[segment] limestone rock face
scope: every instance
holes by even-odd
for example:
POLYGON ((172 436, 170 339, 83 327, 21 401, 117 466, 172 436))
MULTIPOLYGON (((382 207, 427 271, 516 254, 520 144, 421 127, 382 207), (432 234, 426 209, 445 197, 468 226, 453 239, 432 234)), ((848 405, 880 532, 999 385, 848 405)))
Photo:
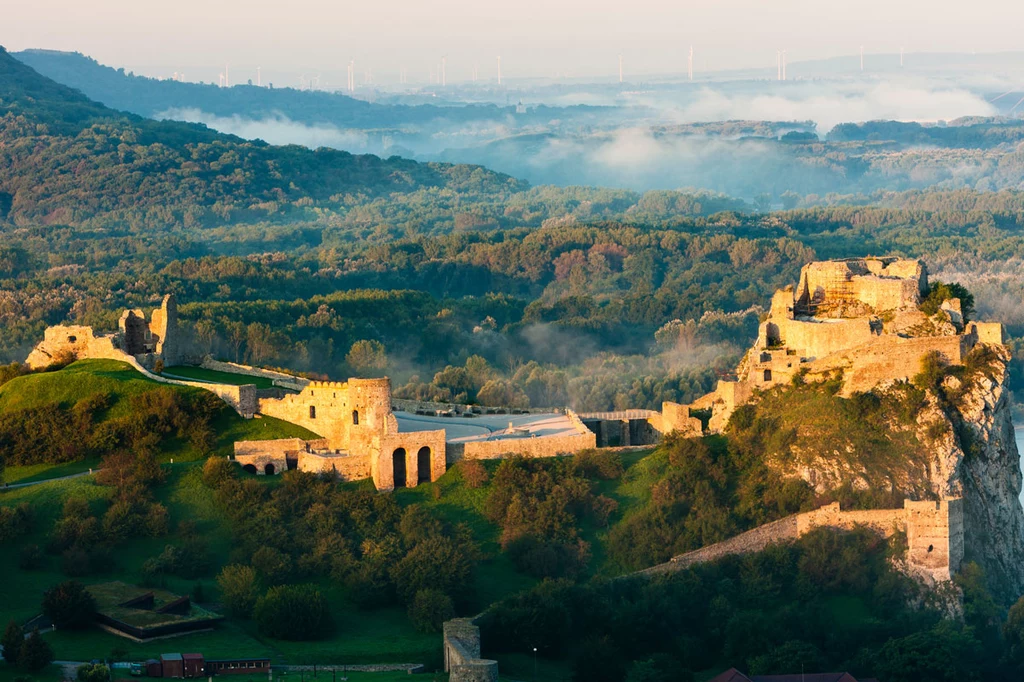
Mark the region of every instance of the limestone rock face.
POLYGON ((1019 501, 1022 482, 1020 459, 1014 436, 1007 391, 1004 384, 1009 353, 999 345, 1000 362, 994 363, 992 376, 979 376, 960 401, 952 420, 958 431, 956 437, 938 439, 934 453, 940 471, 950 473, 938 491, 941 497, 963 496, 964 503, 965 559, 982 564, 990 580, 1007 599, 1014 599, 1024 591, 1024 512, 1019 501))

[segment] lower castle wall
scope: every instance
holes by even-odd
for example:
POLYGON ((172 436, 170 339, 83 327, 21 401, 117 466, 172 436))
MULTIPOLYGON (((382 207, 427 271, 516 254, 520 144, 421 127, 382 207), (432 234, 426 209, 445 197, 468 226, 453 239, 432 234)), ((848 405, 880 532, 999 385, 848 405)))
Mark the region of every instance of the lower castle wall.
POLYGON ((371 474, 370 457, 366 455, 339 455, 300 451, 298 455, 297 467, 299 471, 314 473, 334 473, 341 481, 354 481, 369 478, 371 474))
POLYGON ((206 369, 273 380, 275 386, 300 391, 311 382, 307 379, 284 373, 236 363, 218 361, 207 355, 201 362, 201 367, 206 369))
POLYGON ((449 673, 449 682, 498 682, 498 665, 496 661, 480 658, 480 629, 468 618, 450 620, 443 624, 444 670, 449 673))
POLYGON ((512 438, 447 444, 448 462, 451 464, 463 459, 497 459, 515 455, 521 455, 531 458, 552 457, 575 453, 581 450, 596 447, 596 435, 588 429, 585 434, 581 433, 569 436, 553 436, 530 438, 512 438))
POLYGON ((950 580, 963 561, 963 508, 961 499, 938 501, 905 501, 903 509, 842 511, 837 502, 812 511, 794 515, 758 527, 723 541, 675 557, 665 563, 640 571, 635 574, 648 575, 678 571, 694 565, 716 560, 726 556, 758 552, 775 543, 795 540, 817 528, 826 527, 849 529, 859 526, 866 527, 886 538, 900 531, 906 531, 908 542, 907 563, 911 569, 936 581, 950 580))

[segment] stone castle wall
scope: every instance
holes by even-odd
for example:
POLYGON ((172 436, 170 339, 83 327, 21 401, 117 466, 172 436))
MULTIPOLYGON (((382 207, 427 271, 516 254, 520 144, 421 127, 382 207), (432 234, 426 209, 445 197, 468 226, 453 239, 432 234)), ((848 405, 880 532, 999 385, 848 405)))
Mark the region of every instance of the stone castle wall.
POLYGON ((31 369, 42 369, 50 365, 61 355, 68 354, 77 359, 105 359, 124 360, 125 353, 115 346, 113 336, 96 336, 92 328, 87 326, 61 325, 47 328, 44 333, 44 339, 31 351, 25 362, 31 369))
POLYGON ((310 384, 310 380, 286 373, 235 363, 218 361, 207 355, 199 365, 206 369, 267 379, 272 380, 276 386, 296 391, 300 391, 310 384))
POLYGON ((277 398, 259 399, 259 413, 300 425, 323 437, 336 459, 325 453, 300 454, 300 469, 325 471, 332 467, 344 478, 357 476, 372 477, 378 490, 391 490, 398 484, 411 487, 423 481, 434 481, 446 472, 447 453, 444 430, 399 433, 397 421, 391 410, 390 383, 388 379, 352 379, 346 382, 309 382, 300 393, 277 398), (396 481, 396 472, 404 472, 405 482, 396 481))
POLYGON ((449 674, 449 682, 498 682, 498 665, 496 661, 480 658, 480 636, 479 627, 474 624, 471 618, 449 620, 443 624, 444 670, 449 674))
POLYGON ((814 529, 825 527, 851 529, 859 526, 866 527, 884 537, 889 537, 898 532, 906 532, 908 541, 907 564, 913 572, 927 576, 933 581, 950 580, 963 561, 963 506, 960 498, 941 501, 905 501, 903 509, 880 510, 842 511, 837 502, 813 511, 790 516, 758 527, 726 540, 678 556, 665 563, 637 572, 646 575, 678 571, 697 564, 709 562, 731 555, 754 553, 763 550, 772 544, 796 540, 814 529))
POLYGON ((447 443, 447 458, 449 463, 454 463, 464 459, 498 459, 515 455, 520 455, 531 458, 553 457, 576 453, 581 450, 597 447, 597 437, 573 411, 566 411, 567 415, 576 430, 576 434, 561 436, 529 437, 521 438, 502 438, 491 440, 447 443))

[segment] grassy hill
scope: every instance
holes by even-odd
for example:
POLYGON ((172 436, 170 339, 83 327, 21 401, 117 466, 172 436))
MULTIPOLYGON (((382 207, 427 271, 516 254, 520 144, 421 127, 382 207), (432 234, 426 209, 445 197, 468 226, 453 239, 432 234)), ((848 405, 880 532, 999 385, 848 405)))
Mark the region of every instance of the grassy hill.
POLYGON ((150 120, 108 108, 90 100, 78 91, 44 77, 0 48, 0 217, 22 225, 32 223, 78 225, 93 221, 123 220, 143 227, 195 227, 280 217, 318 207, 339 211, 365 198, 428 188, 475 189, 498 193, 523 187, 520 182, 478 167, 418 163, 394 157, 387 159, 326 149, 310 150, 296 146, 275 147, 213 132, 202 125, 150 120))
MULTIPOLYGON (((314 642, 289 642, 263 637, 252 622, 229 617, 216 631, 145 644, 134 643, 99 630, 45 634, 60 659, 83 660, 105 655, 114 648, 126 649, 134 659, 172 650, 198 650, 209 656, 270 655, 278 662, 298 663, 435 662, 440 653, 439 636, 415 631, 402 607, 358 609, 346 587, 334 580, 316 580, 329 600, 337 627, 333 636, 314 642)), ((113 494, 112 489, 98 485, 90 475, 0 493, 0 506, 14 506, 27 501, 35 513, 34 530, 0 552, 0 573, 8 577, 0 585, 0 603, 5 604, 5 614, 23 621, 38 613, 41 591, 65 578, 59 556, 46 556, 42 568, 28 572, 18 568, 19 549, 30 544, 44 546, 67 498, 82 497, 100 509, 113 494)), ((476 610, 537 584, 537 579, 518 571, 499 545, 501 530, 487 519, 485 510, 489 487, 469 488, 455 468, 434 483, 398 491, 394 494, 400 506, 422 505, 436 518, 469 526, 482 554, 473 591, 476 610)), ((178 594, 194 593, 199 582, 206 595, 204 604, 215 611, 219 609, 215 575, 221 566, 232 562, 233 536, 231 527, 214 500, 213 492, 203 484, 201 464, 177 460, 164 466, 168 479, 155 489, 156 499, 167 507, 172 527, 181 520, 191 520, 208 545, 214 561, 206 576, 194 581, 168 576, 163 586, 178 594)), ((88 584, 119 580, 138 585, 144 581, 142 563, 159 553, 173 538, 139 538, 115 550, 115 565, 109 571, 79 579, 88 584)), ((621 480, 602 482, 601 490, 616 499, 624 512, 649 497, 651 462, 648 451, 627 456, 627 473, 621 480)), ((587 526, 583 535, 598 546, 607 531, 587 526)), ((281 478, 250 477, 271 489, 284 484, 281 478)), ((372 489, 371 482, 341 484, 350 490, 372 489)), ((599 551, 595 553, 592 571, 595 575, 603 570, 599 551)), ((663 465, 665 456, 654 456, 663 465)), ((497 461, 487 466, 493 472, 497 461)), ((72 373, 82 373, 80 365, 72 373)))
MULTIPOLYGON (((171 390, 183 396, 198 396, 206 393, 203 389, 162 384, 145 378, 125 363, 112 360, 80 360, 59 371, 31 374, 13 379, 0 387, 0 417, 56 404, 69 409, 84 397, 100 394, 109 397, 109 405, 99 416, 98 425, 130 417, 139 398, 157 391, 171 390)), ((236 440, 265 440, 290 437, 313 438, 317 436, 301 427, 270 417, 246 420, 226 405, 221 405, 210 424, 216 436, 213 452, 219 455, 229 455, 236 440)), ((99 466, 98 456, 53 465, 44 463, 7 467, 3 478, 7 483, 28 482, 78 473, 99 466)), ((158 460, 194 461, 204 456, 183 439, 171 437, 160 442, 158 460)))

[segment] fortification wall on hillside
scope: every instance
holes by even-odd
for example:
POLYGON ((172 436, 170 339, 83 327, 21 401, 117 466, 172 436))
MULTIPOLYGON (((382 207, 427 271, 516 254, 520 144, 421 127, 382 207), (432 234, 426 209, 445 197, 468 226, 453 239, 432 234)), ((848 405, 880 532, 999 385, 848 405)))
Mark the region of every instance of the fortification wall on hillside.
POLYGON ((479 629, 470 618, 449 620, 443 624, 444 669, 449 675, 450 682, 498 682, 498 665, 496 661, 480 658, 480 634, 479 629))
POLYGON ((916 501, 906 500, 903 509, 842 511, 837 502, 812 511, 790 516, 758 527, 729 539, 677 556, 665 563, 637 572, 642 575, 653 575, 681 570, 694 565, 716 560, 726 556, 747 554, 762 551, 772 544, 796 540, 815 529, 825 527, 848 529, 865 527, 887 538, 898 532, 906 532, 908 541, 907 563, 911 570, 934 581, 950 580, 963 561, 963 506, 960 498, 941 501, 916 501))
POLYGON ((583 431, 572 435, 523 438, 506 438, 482 441, 454 442, 447 444, 447 457, 449 464, 465 459, 498 459, 516 455, 520 455, 530 458, 552 457, 573 454, 581 450, 597 447, 596 435, 581 423, 583 431))
POLYGON ((206 369, 247 376, 263 378, 272 380, 276 386, 296 391, 300 391, 312 382, 307 379, 286 373, 235 363, 218 361, 209 356, 205 356, 200 366, 206 369))

